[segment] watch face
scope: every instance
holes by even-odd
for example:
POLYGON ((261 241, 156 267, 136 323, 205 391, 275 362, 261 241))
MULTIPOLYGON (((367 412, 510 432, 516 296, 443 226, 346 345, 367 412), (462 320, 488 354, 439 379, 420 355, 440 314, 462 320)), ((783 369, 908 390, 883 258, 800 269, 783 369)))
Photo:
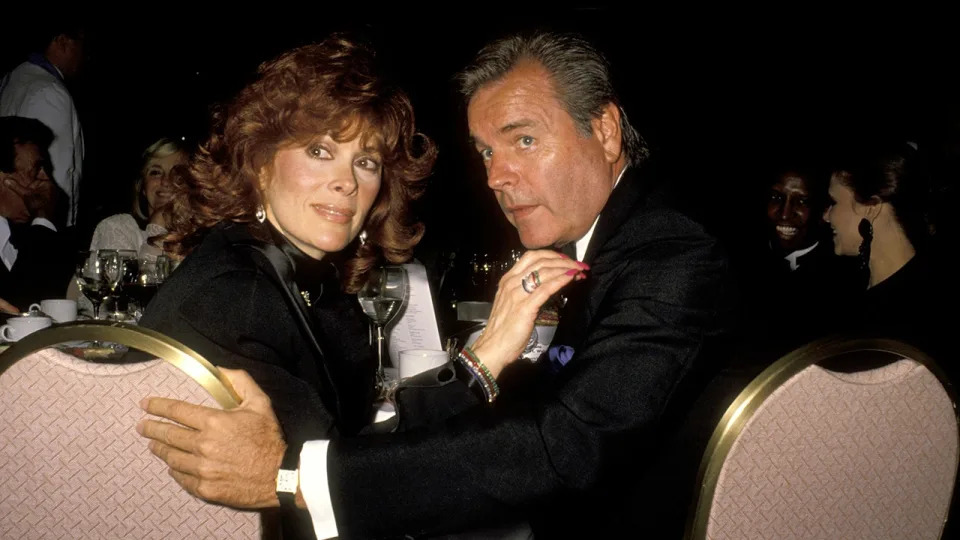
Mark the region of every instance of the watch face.
POLYGON ((277 482, 277 492, 290 493, 296 493, 298 485, 299 475, 297 470, 289 470, 281 469, 278 471, 277 482))

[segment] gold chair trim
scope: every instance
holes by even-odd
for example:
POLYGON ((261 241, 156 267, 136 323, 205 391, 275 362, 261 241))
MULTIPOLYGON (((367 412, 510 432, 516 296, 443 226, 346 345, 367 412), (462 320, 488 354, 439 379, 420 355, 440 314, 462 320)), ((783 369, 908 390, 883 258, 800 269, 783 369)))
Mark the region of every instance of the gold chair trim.
MULTIPOLYGON (((689 540, 706 538, 710 512, 721 470, 735 442, 744 428, 766 399, 780 386, 807 367, 847 353, 870 351, 889 353, 914 360, 930 370, 943 385, 953 405, 956 417, 957 401, 953 386, 940 368, 927 354, 905 343, 888 339, 848 339, 831 337, 815 341, 784 356, 758 375, 741 391, 722 417, 707 444, 699 469, 692 511, 688 513, 687 523, 684 538, 689 540)), ((957 417, 959 434, 960 430, 960 417, 957 417)))
POLYGON ((200 384, 224 409, 232 409, 240 404, 241 399, 223 373, 200 354, 177 341, 157 331, 125 323, 104 321, 79 321, 61 324, 35 332, 14 343, 0 355, 0 376, 17 361, 39 350, 69 341, 100 341, 116 343, 142 351, 171 364, 200 384))

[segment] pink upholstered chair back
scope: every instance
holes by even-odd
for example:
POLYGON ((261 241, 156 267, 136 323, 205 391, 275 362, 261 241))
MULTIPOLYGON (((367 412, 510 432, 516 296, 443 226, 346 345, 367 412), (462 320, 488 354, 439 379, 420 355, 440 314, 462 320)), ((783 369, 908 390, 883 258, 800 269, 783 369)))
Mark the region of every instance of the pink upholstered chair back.
POLYGON ((940 538, 948 513, 958 467, 958 421, 950 393, 927 365, 932 365, 920 351, 886 340, 882 342, 847 342, 813 346, 788 356, 761 374, 732 404, 710 442, 701 471, 703 481, 692 537, 715 539, 931 539, 940 538), (832 372, 814 363, 856 351, 879 355, 897 354, 900 359, 878 368, 850 373, 832 372))
POLYGON ((134 427, 145 414, 138 407, 139 400, 149 395, 173 397, 216 407, 216 401, 193 379, 166 361, 154 360, 130 365, 89 363, 53 349, 45 349, 20 359, 0 375, 0 539, 175 539, 202 538, 239 539, 260 538, 260 519, 257 513, 243 512, 208 504, 185 493, 167 474, 166 466, 147 450, 147 442, 136 434, 134 427))

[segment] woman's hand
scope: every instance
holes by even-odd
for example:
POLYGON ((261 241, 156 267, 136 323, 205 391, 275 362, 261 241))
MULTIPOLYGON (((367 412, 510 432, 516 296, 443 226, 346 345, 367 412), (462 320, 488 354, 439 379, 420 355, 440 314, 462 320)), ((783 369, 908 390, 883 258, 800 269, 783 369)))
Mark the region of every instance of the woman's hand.
POLYGON ((525 253, 501 279, 486 328, 471 348, 483 364, 487 366, 493 376, 497 377, 501 370, 520 356, 528 342, 540 309, 551 296, 572 281, 586 278, 584 271, 589 269, 588 265, 571 259, 553 250, 536 250, 525 253), (535 284, 539 277, 539 287, 535 284), (524 289, 524 279, 528 285, 524 289))

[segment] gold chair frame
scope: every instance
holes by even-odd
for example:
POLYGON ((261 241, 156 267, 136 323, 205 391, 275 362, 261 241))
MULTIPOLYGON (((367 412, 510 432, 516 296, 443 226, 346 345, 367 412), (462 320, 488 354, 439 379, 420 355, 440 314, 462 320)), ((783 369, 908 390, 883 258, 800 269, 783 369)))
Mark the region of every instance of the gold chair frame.
POLYGON ((116 343, 142 351, 171 364, 196 381, 225 409, 232 409, 240 404, 241 399, 223 373, 200 354, 179 342, 157 331, 125 323, 105 321, 79 321, 57 325, 27 335, 0 354, 0 376, 17 361, 39 350, 69 341, 88 341, 92 340, 116 343))
MULTIPOLYGON (((784 383, 807 367, 847 354, 862 352, 881 352, 911 359, 921 364, 933 373, 944 387, 953 406, 958 424, 958 445, 960 445, 960 419, 957 415, 957 399, 952 385, 941 369, 928 355, 916 348, 898 341, 886 339, 848 339, 833 337, 813 342, 784 356, 762 372, 741 391, 722 417, 707 444, 700 466, 696 483, 697 489, 692 510, 689 514, 684 539, 706 539, 709 516, 721 470, 736 440, 767 398, 784 383)), ((955 483, 951 499, 955 496, 956 487, 955 483)))

